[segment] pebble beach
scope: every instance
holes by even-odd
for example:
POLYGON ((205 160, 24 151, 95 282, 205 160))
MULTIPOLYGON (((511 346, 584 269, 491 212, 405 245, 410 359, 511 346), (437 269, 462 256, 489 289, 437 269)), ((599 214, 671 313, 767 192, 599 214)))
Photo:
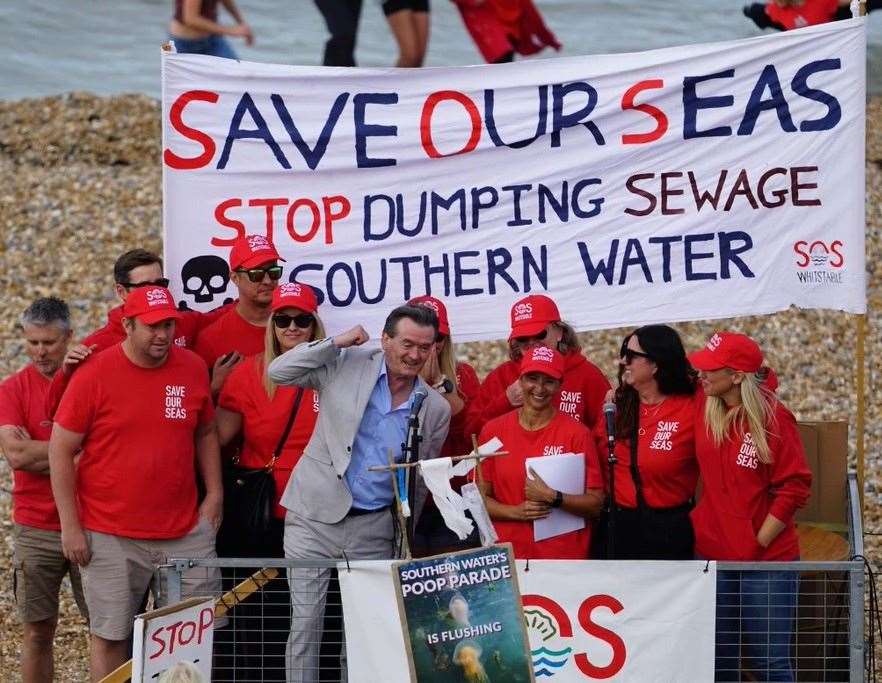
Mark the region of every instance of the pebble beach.
MULTIPOLYGON (((15 325, 22 310, 36 297, 56 294, 70 303, 77 339, 102 324, 112 300, 112 263, 122 251, 137 246, 161 252, 160 103, 146 96, 100 97, 80 92, 45 98, 0 103, 0 292, 0 377, 5 377, 28 362, 15 325)), ((855 465, 857 318, 841 312, 790 310, 776 315, 676 324, 688 349, 698 348, 713 329, 724 328, 744 332, 758 339, 781 380, 780 396, 801 420, 845 420, 850 422, 850 460, 855 465)), ((882 233, 882 100, 870 101, 867 116, 866 204, 869 313, 867 319, 865 532, 870 560, 878 566, 882 536, 882 461, 882 403, 876 395, 882 369, 882 233)), ((4 461, 0 463, 0 679, 17 681, 19 631, 11 591, 12 524, 10 514, 11 475, 4 461)), ((56 680, 87 681, 87 633, 66 590, 56 644, 56 680)), ((585 353, 613 379, 619 343, 626 331, 618 329, 580 335, 585 353)), ((457 352, 483 376, 506 357, 503 343, 459 344, 457 352)))

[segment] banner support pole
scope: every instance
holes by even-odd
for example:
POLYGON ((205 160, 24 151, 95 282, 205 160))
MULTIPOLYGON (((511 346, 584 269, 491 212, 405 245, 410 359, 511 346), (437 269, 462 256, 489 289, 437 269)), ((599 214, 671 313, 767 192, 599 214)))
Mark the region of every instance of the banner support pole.
POLYGON ((855 381, 856 397, 856 432, 855 436, 857 468, 857 479, 860 501, 860 509, 863 514, 864 498, 865 451, 865 427, 866 405, 865 395, 866 375, 866 361, 865 357, 867 326, 867 314, 858 314, 856 318, 857 328, 857 336, 856 359, 857 364, 855 381))

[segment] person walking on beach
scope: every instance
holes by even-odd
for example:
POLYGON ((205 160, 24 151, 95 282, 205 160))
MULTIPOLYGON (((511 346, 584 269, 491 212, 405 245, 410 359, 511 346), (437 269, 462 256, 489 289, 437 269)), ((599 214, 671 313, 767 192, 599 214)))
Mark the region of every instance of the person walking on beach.
POLYGON ((382 4, 382 10, 398 46, 399 54, 395 66, 412 68, 419 67, 423 65, 428 44, 429 34, 429 0, 385 0, 382 4))
POLYGON ((244 38, 246 45, 251 46, 255 40, 250 27, 245 21, 234 0, 175 0, 173 17, 169 27, 170 38, 174 41, 177 52, 208 55, 233 59, 239 58, 224 36, 231 36, 244 38), (235 21, 235 25, 223 25, 218 22, 218 4, 222 4, 235 21))
POLYGON ((322 64, 326 66, 356 66, 355 57, 355 50, 358 27, 361 12, 362 0, 315 0, 315 4, 324 19, 330 35, 325 45, 322 64))
POLYGON ((62 551, 59 516, 53 498, 49 479, 48 446, 52 423, 45 412, 45 398, 52 378, 59 370, 71 337, 69 306, 59 299, 51 297, 36 300, 22 313, 21 326, 26 352, 32 362, 0 384, 0 447, 13 474, 13 591, 18 612, 23 625, 21 657, 21 675, 24 683, 50 681, 54 679, 53 645, 58 616, 59 594, 64 576, 69 573, 74 598, 82 615, 88 617, 78 567, 67 560, 62 551))

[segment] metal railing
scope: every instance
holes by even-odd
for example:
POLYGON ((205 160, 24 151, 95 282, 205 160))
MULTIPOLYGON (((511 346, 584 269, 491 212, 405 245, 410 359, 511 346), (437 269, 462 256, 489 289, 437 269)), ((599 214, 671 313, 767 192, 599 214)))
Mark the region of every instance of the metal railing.
MULTIPOLYGON (((782 638, 797 681, 865 681, 865 567, 861 558, 844 561, 816 562, 718 562, 717 674, 721 680, 766 680, 762 667, 750 659, 782 638), (742 593, 746 590, 758 592, 767 609, 736 607, 727 620, 720 620, 720 607, 727 603, 736 584, 742 593), (793 620, 776 617, 775 608, 791 600, 795 605, 795 629, 791 632, 793 620), (748 633, 756 632, 756 620, 764 620, 765 642, 753 643, 748 633), (727 662, 720 641, 737 653, 727 662), (784 581, 766 581, 770 572, 784 581), (741 678, 749 669, 752 678, 741 678)), ((321 682, 340 680, 341 667, 345 667, 345 643, 339 587, 336 582, 337 560, 245 559, 237 558, 181 559, 160 567, 169 602, 178 602, 187 571, 199 567, 219 567, 224 577, 225 591, 262 568, 278 568, 279 575, 228 612, 229 624, 215 632, 214 682, 286 681, 286 666, 303 671, 302 680, 321 682), (329 580, 326 598, 322 592, 314 592, 315 603, 308 606, 321 616, 304 629, 292 623, 287 571, 306 569, 329 580), (311 649, 315 657, 289 657, 286 663, 286 642, 292 630, 300 635, 301 645, 311 649)), ((863 554, 862 529, 855 475, 849 474, 848 536, 851 558, 863 554)))

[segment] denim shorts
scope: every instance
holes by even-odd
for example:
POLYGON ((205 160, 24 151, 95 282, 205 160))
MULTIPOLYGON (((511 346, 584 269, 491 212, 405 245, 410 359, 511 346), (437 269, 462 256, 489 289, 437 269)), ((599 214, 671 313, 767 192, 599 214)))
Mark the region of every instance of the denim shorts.
POLYGON ((238 59, 237 54, 230 45, 226 38, 220 35, 212 35, 202 39, 189 39, 172 36, 168 37, 174 42, 177 53, 196 54, 200 54, 232 59, 238 59))

